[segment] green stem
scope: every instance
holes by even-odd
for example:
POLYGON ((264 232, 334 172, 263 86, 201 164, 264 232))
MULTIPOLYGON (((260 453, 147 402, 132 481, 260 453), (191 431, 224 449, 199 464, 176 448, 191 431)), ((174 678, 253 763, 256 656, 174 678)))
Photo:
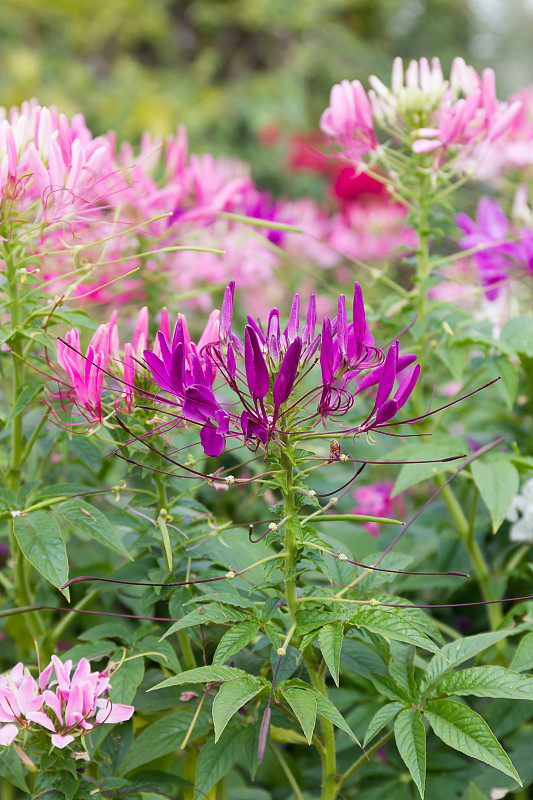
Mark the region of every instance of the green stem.
POLYGON ((217 800, 228 800, 228 798, 225 775, 217 784, 217 800))
MULTIPOLYGON (((497 600, 491 588, 491 574, 480 547, 474 535, 475 514, 471 514, 470 522, 466 517, 460 504, 451 487, 447 485, 442 488, 442 496, 468 552, 479 587, 484 600, 489 601, 497 600)), ((491 630, 497 630, 503 619, 501 605, 492 602, 487 609, 491 630)), ((441 476, 435 476, 436 485, 443 486, 445 479, 441 476)), ((474 501, 478 498, 476 494, 474 501)))
POLYGON ((394 730, 392 730, 383 736, 358 759, 340 778, 337 787, 337 791, 340 791, 355 772, 368 762, 369 758, 388 742, 394 735, 394 730))
POLYGON ((191 786, 184 789, 183 798, 185 800, 192 800, 195 794, 196 776, 196 772, 198 757, 198 749, 195 745, 191 745, 187 751, 182 763, 182 772, 183 778, 191 786))
POLYGON ((278 760, 282 769, 285 774, 290 785, 297 800, 305 800, 295 777, 285 759, 282 755, 278 747, 271 743, 271 749, 278 760))
MULTIPOLYGON (((293 466, 285 448, 280 454, 280 462, 284 472, 285 480, 285 487, 283 491, 284 507, 284 515, 286 519, 284 548, 285 552, 284 587, 284 593, 292 623, 296 624, 296 613, 299 601, 296 589, 297 544, 296 535, 298 528, 297 512, 294 500, 294 490, 293 466)), ((321 753, 322 765, 322 789, 321 800, 334 800, 336 793, 335 781, 336 777, 336 763, 335 742, 333 724, 328 720, 322 718, 321 723, 324 747, 321 753)), ((303 657, 312 683, 315 689, 327 698, 327 692, 324 674, 321 673, 311 648, 307 647, 303 653, 303 657)), ((284 437, 284 446, 288 448, 288 438, 284 437)))
POLYGON ((192 669, 196 668, 196 662, 189 638, 187 636, 184 631, 178 631, 177 636, 182 656, 187 669, 192 669))

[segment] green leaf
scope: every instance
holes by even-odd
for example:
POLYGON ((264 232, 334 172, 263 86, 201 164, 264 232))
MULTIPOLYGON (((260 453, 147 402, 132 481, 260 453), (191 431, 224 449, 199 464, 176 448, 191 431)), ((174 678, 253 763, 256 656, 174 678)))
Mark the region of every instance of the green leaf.
POLYGON ((387 609, 367 606, 359 609, 349 618, 350 623, 359 627, 364 628, 388 638, 419 646, 434 653, 438 653, 439 649, 420 628, 411 622, 406 615, 401 614, 402 610, 393 608, 387 609))
POLYGON ((244 678, 248 677, 248 673, 242 670, 230 667, 222 666, 210 666, 200 667, 183 672, 178 675, 171 677, 151 688, 147 691, 152 691, 170 686, 197 683, 218 683, 233 680, 236 678, 244 678))
POLYGON ((510 462, 508 458, 502 455, 486 463, 479 461, 474 461, 471 466, 472 476, 482 498, 490 513, 494 533, 498 530, 505 518, 514 497, 519 493, 519 477, 517 469, 510 462))
POLYGON ((195 790, 193 800, 203 800, 210 791, 230 770, 242 755, 244 742, 242 727, 238 726, 233 726, 226 729, 218 742, 211 739, 203 747, 198 760, 196 773, 195 790))
POLYGON ((469 793, 468 800, 490 800, 474 783, 470 783, 470 789, 469 793))
POLYGON ((0 778, 4 778, 10 785, 16 787, 24 792, 30 794, 25 779, 25 770, 22 765, 22 763, 15 750, 10 747, 3 747, 0 760, 0 778))
POLYGON ((420 711, 411 708, 403 710, 399 715, 394 726, 395 740, 401 757, 408 769, 423 799, 424 793, 426 769, 426 741, 424 725, 421 719, 420 711))
POLYGON ((533 632, 528 633, 521 639, 516 652, 510 666, 514 672, 520 672, 531 669, 533 666, 533 632))
POLYGON ((58 510, 67 521, 76 531, 97 541, 118 553, 127 557, 131 560, 133 559, 129 551, 123 544, 116 530, 103 513, 96 507, 80 499, 71 499, 59 505, 58 510))
POLYGON ((501 375, 502 380, 497 382, 496 387, 506 403, 509 410, 513 408, 514 403, 516 399, 519 383, 519 371, 516 364, 511 362, 505 357, 500 357, 495 360, 495 368, 494 372, 501 375))
POLYGON ((235 625, 226 632, 220 640, 216 650, 212 661, 213 665, 223 664, 233 655, 237 653, 249 644, 252 639, 257 635, 259 628, 259 624, 254 621, 245 621, 235 625))
POLYGON ((343 625, 339 622, 325 625, 320 631, 318 637, 321 651, 331 675, 337 686, 339 686, 339 676, 340 658, 343 639, 343 625))
POLYGON ((231 717, 243 706, 260 692, 264 688, 264 684, 255 678, 249 675, 223 683, 214 699, 212 707, 212 713, 215 732, 215 743, 219 740, 231 717))
POLYGON ((442 647, 440 652, 429 662, 420 687, 422 693, 441 676, 454 667, 474 657, 484 650, 513 633, 509 630, 504 630, 470 636, 450 643, 442 647))
POLYGON ((504 698, 533 701, 533 677, 524 676, 499 666, 480 666, 460 671, 446 677, 434 688, 432 694, 461 696, 470 695, 481 697, 504 698))
POLYGON ((521 315, 520 317, 514 318, 508 321, 502 329, 500 338, 501 342, 507 342, 519 353, 533 358, 533 317, 528 317, 521 315))
POLYGON ((33 381, 24 387, 20 393, 15 404, 11 410, 5 422, 6 426, 19 415, 44 387, 43 381, 33 381))
MULTIPOLYGON (((143 729, 126 753, 118 772, 123 775, 151 761, 178 750, 196 712, 195 710, 183 710, 164 717, 143 729)), ((195 726, 195 737, 202 736, 210 729, 207 713, 201 713, 195 726)))
POLYGON ((99 473, 102 468, 102 455, 100 451, 93 441, 86 436, 80 436, 74 435, 69 442, 69 446, 74 452, 79 460, 92 472, 99 473))
POLYGON ((514 779, 521 785, 520 779, 511 761, 485 721, 475 712, 469 708, 454 701, 446 699, 433 701, 428 704, 424 712, 434 732, 444 743, 460 752, 484 762, 514 779))
POLYGON ((360 746, 360 744, 357 738, 334 704, 322 694, 309 685, 298 679, 291 679, 280 684, 279 689, 284 695, 287 688, 297 688, 306 691, 316 699, 318 714, 327 719, 344 732, 354 741, 360 746))
POLYGON ((360 746, 360 743, 348 724, 332 702, 318 692, 313 690, 313 693, 316 699, 317 709, 318 714, 331 722, 350 737, 354 742, 360 746))
POLYGON ((311 743, 316 721, 317 707, 316 699, 311 692, 301 688, 293 687, 288 687, 281 691, 298 720, 309 744, 311 743))
POLYGON ((199 609, 195 609, 175 623, 171 627, 163 636, 162 639, 166 638, 177 631, 202 624, 212 623, 217 624, 226 624, 246 620, 248 614, 233 607, 223 606, 217 603, 211 603, 199 609))
POLYGON ((117 671, 112 675, 111 684, 109 695, 113 702, 125 704, 131 704, 135 696, 138 687, 142 681, 144 674, 144 664, 142 658, 135 658, 129 661, 125 661, 117 671))
POLYGON ((368 743, 396 716, 396 714, 404 708, 404 704, 397 702, 388 703, 378 710, 370 722, 364 739, 363 745, 364 749, 368 743))
POLYGON ((66 550, 57 522, 50 513, 42 510, 38 510, 26 515, 14 517, 14 528, 15 536, 23 554, 39 573, 55 587, 60 588, 68 581, 68 562, 66 550))

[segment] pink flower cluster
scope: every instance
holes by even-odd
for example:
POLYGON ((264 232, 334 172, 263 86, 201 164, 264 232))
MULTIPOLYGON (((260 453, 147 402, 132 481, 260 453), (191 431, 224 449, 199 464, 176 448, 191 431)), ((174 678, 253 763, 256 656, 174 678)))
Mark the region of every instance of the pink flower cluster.
POLYGON ((460 153, 462 169, 482 158, 488 146, 508 130, 520 113, 521 102, 502 103, 497 100, 495 89, 495 76, 493 70, 487 69, 480 75, 460 57, 453 60, 449 81, 444 79, 439 59, 412 61, 404 71, 402 59, 398 58, 393 62, 391 87, 386 87, 375 75, 369 78, 372 89, 368 95, 359 81, 343 81, 332 88, 329 107, 323 113, 320 124, 322 130, 343 152, 346 157, 358 163, 366 153, 379 150, 375 127, 379 125, 400 144, 409 147, 416 153, 434 153, 433 168, 439 170, 448 156, 460 153))
POLYGON ((135 707, 112 702, 105 694, 110 687, 110 678, 104 673, 92 672, 88 659, 82 658, 73 672, 73 664, 70 659, 64 663, 54 654, 50 663, 35 680, 22 663, 18 663, 7 675, 0 675, 0 744, 4 746, 13 744, 21 733, 45 730, 51 734, 50 740, 53 746, 62 749, 73 742, 76 738, 102 724, 112 724, 130 719, 135 707))
MULTIPOLYGON (((75 409, 82 418, 79 425, 104 423, 106 410, 102 399, 107 377, 107 387, 118 395, 106 413, 119 410, 131 413, 138 398, 142 400, 150 396, 146 391, 150 383, 140 361, 148 345, 148 308, 143 306, 138 315, 131 342, 125 343, 122 355, 120 349, 116 310, 112 313, 108 322, 99 326, 91 339, 84 356, 81 350, 79 332, 75 327, 65 335, 65 339, 58 342, 57 360, 60 369, 53 378, 58 387, 52 396, 60 399, 63 410, 75 409)), ((217 341, 220 311, 213 309, 197 345, 191 340, 185 317, 179 313, 174 333, 175 337, 178 326, 184 331, 185 354, 191 371, 192 357, 202 359, 202 352, 206 344, 217 341)), ((163 308, 160 315, 159 330, 154 342, 153 351, 156 357, 165 359, 172 340, 168 310, 163 308)))
MULTIPOLYGON (((191 296, 204 310, 210 306, 209 289, 235 279, 241 287, 250 289, 251 310, 258 312, 266 289, 272 302, 280 302, 283 292, 275 279, 277 270, 299 259, 326 269, 338 265, 344 256, 361 259, 395 249, 401 214, 396 207, 384 229, 380 221, 370 226, 379 242, 358 244, 366 220, 346 212, 342 199, 342 213, 332 214, 309 197, 296 201, 276 200, 253 183, 248 165, 236 159, 190 154, 184 127, 165 139, 144 134, 138 148, 126 142, 118 146, 113 132, 95 138, 79 113, 69 120, 54 108, 46 109, 33 100, 8 111, 0 108, 0 208, 3 217, 35 258, 38 276, 47 294, 70 299, 88 298, 100 302, 143 300, 150 285, 160 286, 162 279, 175 294, 191 296), (274 227, 279 223, 296 228, 300 233, 274 227), (243 218, 259 221, 259 227, 246 223, 243 218)), ((392 204, 383 196, 376 216, 386 219, 382 206, 392 204)), ((368 207, 366 217, 375 210, 368 207)))

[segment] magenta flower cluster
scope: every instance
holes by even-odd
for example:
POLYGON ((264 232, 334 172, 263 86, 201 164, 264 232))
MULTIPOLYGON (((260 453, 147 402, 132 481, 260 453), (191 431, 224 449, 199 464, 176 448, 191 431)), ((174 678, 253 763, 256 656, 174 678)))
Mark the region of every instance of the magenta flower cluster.
POLYGON ((260 446, 266 448, 281 435, 302 432, 301 427, 344 417, 353 405, 355 396, 365 388, 376 385, 377 393, 372 411, 360 424, 346 430, 354 434, 365 433, 388 423, 407 401, 418 379, 421 367, 417 364, 405 375, 405 370, 416 360, 414 355, 400 355, 398 340, 392 342, 386 354, 376 345, 366 322, 362 292, 358 283, 354 288, 352 321, 348 321, 345 296, 339 296, 337 316, 331 321, 326 315, 318 332, 315 296, 311 296, 303 324, 300 318, 300 301, 298 293, 294 297, 287 325, 282 330, 278 308, 271 309, 265 328, 249 315, 243 341, 232 329, 233 307, 235 285, 232 281, 226 289, 220 315, 218 338, 213 327, 211 340, 198 349, 187 344, 183 321, 179 319, 171 342, 161 331, 156 338, 161 355, 147 349, 144 353, 145 362, 155 384, 170 397, 170 404, 181 408, 180 421, 192 422, 200 426, 200 439, 206 454, 217 457, 225 449, 227 438, 238 437, 253 451, 260 446), (222 377, 222 384, 214 391, 215 375, 222 377), (301 387, 305 376, 312 388, 301 387), (395 393, 394 386, 398 375, 401 379, 395 393))

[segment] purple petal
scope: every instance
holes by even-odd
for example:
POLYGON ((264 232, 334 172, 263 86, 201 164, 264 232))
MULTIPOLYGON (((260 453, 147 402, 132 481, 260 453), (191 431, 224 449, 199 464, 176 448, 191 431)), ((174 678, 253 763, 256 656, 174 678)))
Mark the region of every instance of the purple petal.
POLYGON ((185 369, 184 350, 183 346, 180 342, 173 352, 169 375, 171 384, 174 388, 174 392, 181 393, 185 390, 186 386, 185 377, 185 369))
POLYGON ((165 369, 162 361, 154 354, 150 351, 145 350, 143 354, 148 368, 154 380, 161 388, 174 394, 175 393, 169 381, 169 376, 165 369))
POLYGON ((355 282, 354 287, 353 310, 353 331, 358 348, 361 347, 365 339, 366 327, 367 329, 362 290, 359 283, 355 282))
POLYGON ((231 326, 233 310, 233 305, 235 285, 235 281, 231 281, 225 289, 223 301, 221 308, 219 334, 221 342, 225 342, 228 338, 231 326))
POLYGON ((183 320, 179 314, 178 316, 174 331, 172 342, 172 350, 173 352, 180 342, 184 348, 186 350, 186 340, 185 336, 183 320))
POLYGON ((301 337, 304 344, 309 344, 315 335, 315 330, 317 319, 317 315, 316 298, 314 294, 311 294, 309 301, 306 322, 302 331, 301 337))
POLYGON ((332 385, 334 378, 334 364, 333 339, 331 322, 329 317, 325 316, 323 321, 322 330, 321 344, 320 361, 323 383, 327 385, 332 385))
POLYGON ((302 342, 298 336, 289 346, 283 360, 279 371, 274 383, 273 394, 276 415, 279 408, 289 398, 297 374, 302 347, 302 342))
POLYGON ((382 372, 379 383, 375 404, 375 408, 379 408, 388 398, 392 390, 396 376, 399 344, 398 340, 394 340, 388 351, 385 361, 382 368, 382 372))
POLYGON ((269 318, 267 330, 267 342, 274 336, 278 342, 279 341, 280 335, 279 312, 277 308, 273 308, 270 313, 269 318))
POLYGON ((236 371, 236 364, 234 352, 233 348, 230 343, 227 350, 227 357, 226 364, 229 376, 232 380, 235 379, 236 371))
POLYGON ((299 328, 300 306, 299 294, 297 292, 293 298, 288 324, 284 332, 285 337, 288 343, 291 343, 295 338, 298 333, 299 328))
MULTIPOLYGON (((377 384, 380 380, 383 370, 384 365, 380 365, 361 378, 357 386, 357 393, 369 387, 377 384)), ((397 365, 396 369, 397 373, 401 372, 416 360, 416 354, 403 354, 398 357, 397 365)))
POLYGON ((267 366, 264 359, 257 336, 254 330, 251 326, 247 325, 245 329, 245 366, 248 385, 251 394, 254 399, 261 399, 265 397, 269 390, 270 386, 270 378, 267 366))
POLYGON ((205 424, 200 431, 200 440, 203 448, 206 455, 214 457, 220 456, 225 447, 225 436, 219 433, 219 430, 209 423, 205 424))
POLYGON ((395 399, 391 399, 385 401, 377 410, 374 422, 373 421, 372 426, 383 423, 391 419, 396 413, 398 409, 398 404, 395 399))
POLYGON ((394 398, 397 403, 397 411, 405 404, 412 392, 417 382, 421 369, 420 365, 418 363, 401 383, 396 392, 394 398))
POLYGON ((160 330, 157 335, 157 339, 159 344, 161 355, 166 371, 169 372, 172 359, 172 355, 169 344, 166 338, 160 330))
POLYGON ((265 342, 265 337, 261 328, 260 325, 251 315, 247 315, 247 321, 249 325, 253 328, 258 338, 263 345, 265 342))
POLYGON ((341 294, 338 299, 337 320, 337 342, 341 356, 346 356, 347 350, 347 338, 348 326, 346 305, 345 296, 341 294))

